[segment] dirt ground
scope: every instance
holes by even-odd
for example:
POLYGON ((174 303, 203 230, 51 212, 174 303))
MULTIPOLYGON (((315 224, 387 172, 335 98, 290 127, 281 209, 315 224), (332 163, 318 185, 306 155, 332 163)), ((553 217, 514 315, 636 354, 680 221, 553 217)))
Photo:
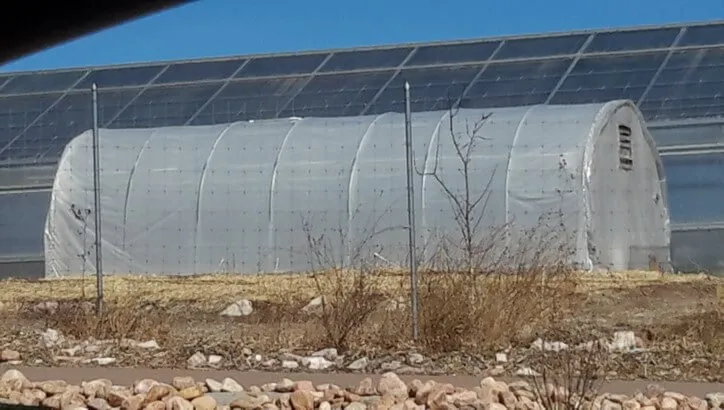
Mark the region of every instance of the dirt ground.
MULTIPOLYGON (((47 348, 38 342, 38 332, 51 327, 73 338, 157 340, 163 351, 141 352, 123 347, 120 341, 110 353, 122 367, 183 368, 193 353, 216 354, 225 358, 216 368, 239 370, 259 369, 274 371, 275 367, 252 358, 258 354, 270 359, 292 352, 302 355, 330 346, 330 333, 355 320, 357 306, 331 317, 306 314, 302 309, 312 298, 344 288, 355 289, 355 283, 320 282, 311 275, 253 275, 249 276, 159 277, 109 277, 105 279, 106 314, 100 325, 91 312, 95 288, 94 278, 33 281, 11 280, 0 282, 3 319, 0 329, 0 346, 21 352, 25 365, 50 365, 79 366, 78 362, 59 362, 60 349, 47 348), (227 305, 241 299, 249 299, 255 311, 247 317, 225 317, 218 315, 227 305), (39 304, 50 301, 60 302, 50 310, 39 304)), ((454 349, 442 344, 422 344, 409 340, 409 310, 378 309, 362 319, 365 325, 353 326, 347 341, 340 349, 347 363, 363 356, 370 360, 369 372, 384 371, 386 362, 404 361, 409 352, 421 352, 427 359, 412 370, 427 374, 485 375, 501 367, 509 376, 522 367, 541 368, 549 356, 529 347, 536 338, 564 342, 572 346, 611 336, 617 331, 633 331, 638 338, 637 352, 607 354, 597 359, 609 378, 724 382, 724 311, 720 305, 724 299, 724 278, 695 275, 663 275, 657 272, 630 272, 611 274, 577 274, 575 290, 570 293, 571 304, 546 304, 551 319, 526 326, 533 316, 520 314, 521 320, 508 322, 520 329, 490 343, 476 342, 485 332, 476 333, 454 349), (507 360, 501 363, 494 353, 506 352, 507 360)), ((391 273, 376 278, 374 291, 349 300, 360 306, 372 298, 376 304, 405 298, 409 293, 409 281, 404 275, 391 273)), ((487 307, 491 317, 517 314, 527 302, 499 300, 487 307)), ((442 335, 471 330, 441 325, 435 329, 442 335)), ((461 310, 459 306, 442 315, 440 320, 461 310)), ((465 290, 452 289, 449 298, 465 290)), ((550 297, 562 298, 562 292, 550 297)))

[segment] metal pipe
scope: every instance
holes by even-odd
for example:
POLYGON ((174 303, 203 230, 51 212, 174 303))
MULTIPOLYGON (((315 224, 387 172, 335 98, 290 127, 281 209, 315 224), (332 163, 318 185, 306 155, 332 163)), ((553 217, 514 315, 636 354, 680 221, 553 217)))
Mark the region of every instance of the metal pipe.
POLYGON ((91 87, 92 97, 92 116, 93 128, 92 133, 93 155, 93 175, 94 197, 95 235, 95 256, 97 287, 97 291, 96 312, 100 317, 103 313, 103 280, 102 257, 102 242, 101 219, 100 177, 100 166, 98 116, 98 96, 97 87, 94 82, 91 87))
POLYGON ((411 292, 411 300, 413 339, 417 340, 419 336, 418 292, 417 267, 416 242, 415 210, 414 201, 414 188, 413 173, 414 169, 413 160, 412 137, 411 116, 410 89, 409 82, 406 81, 404 86, 405 96, 405 131, 406 153, 407 181, 408 228, 409 238, 410 270, 411 292))

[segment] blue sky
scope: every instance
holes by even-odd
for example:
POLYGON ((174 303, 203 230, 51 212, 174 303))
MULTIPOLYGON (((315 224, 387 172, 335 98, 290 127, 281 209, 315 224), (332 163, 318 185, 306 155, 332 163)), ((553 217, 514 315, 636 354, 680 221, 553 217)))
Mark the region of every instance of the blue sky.
POLYGON ((323 0, 269 0, 261 1, 239 0, 201 0, 96 33, 10 63, 2 67, 3 72, 164 60, 222 56, 258 53, 334 48, 407 42, 443 40, 608 27, 615 27, 724 19, 724 0, 675 1, 671 0, 616 0, 598 1, 576 0, 460 0, 448 2, 437 0, 363 0, 355 1, 323 0))

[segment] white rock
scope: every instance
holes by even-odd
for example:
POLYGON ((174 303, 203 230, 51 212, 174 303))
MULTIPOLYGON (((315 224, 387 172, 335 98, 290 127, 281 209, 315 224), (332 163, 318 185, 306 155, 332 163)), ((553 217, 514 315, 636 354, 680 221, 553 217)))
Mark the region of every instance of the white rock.
POLYGON ((212 365, 217 365, 221 363, 223 361, 223 357, 219 355, 209 355, 208 360, 208 364, 214 366, 212 365))
POLYGON ((289 370, 297 369, 300 367, 298 362, 289 360, 285 360, 281 362, 281 366, 286 369, 291 369, 289 370))
POLYGON ((143 349, 160 349, 160 347, 158 343, 154 340, 149 340, 144 342, 140 342, 136 344, 136 347, 143 349))
POLYGON ((336 348, 326 348, 321 350, 317 351, 312 354, 313 357, 323 357, 328 360, 330 361, 334 361, 339 357, 338 352, 336 348))
POLYGON ((205 381, 206 385, 208 388, 210 392, 216 393, 221 392, 223 387, 222 383, 214 379, 208 378, 205 381))
POLYGON ((619 352, 631 351, 636 349, 636 337, 634 331, 616 331, 613 336, 613 341, 609 345, 609 350, 619 352))
POLYGON ((322 308, 323 300, 324 300, 322 296, 320 296, 311 300, 306 306, 301 309, 305 313, 314 313, 314 312, 319 310, 322 308))
POLYGON ((310 356, 312 357, 308 357, 302 358, 302 365, 312 370, 324 370, 334 366, 334 363, 322 357, 310 356))
POLYGON ((517 370, 515 374, 518 376, 527 376, 531 377, 540 376, 540 375, 541 374, 534 370, 529 367, 522 367, 517 370))
POLYGON ((236 317, 247 316, 251 315, 253 313, 253 309, 252 302, 247 299, 242 299, 231 304, 224 309, 220 314, 222 316, 236 317))
POLYGON ((54 329, 47 329, 42 333, 41 338, 45 346, 49 348, 56 346, 64 342, 64 338, 61 333, 54 329))
POLYGON ((221 391, 225 392, 238 393, 243 392, 244 390, 242 386, 237 382, 234 379, 226 377, 222 382, 221 391))
POLYGON ((508 361, 507 354, 503 352, 498 352, 500 353, 496 353, 495 358, 496 356, 496 362, 501 363, 505 363, 508 361))
POLYGON ((97 364, 102 366, 112 364, 117 362, 116 358, 110 357, 98 357, 100 358, 95 358, 91 359, 93 363, 97 364))
POLYGON ((365 369, 368 365, 369 361, 367 357, 363 357, 361 358, 356 360, 351 363, 347 366, 347 369, 352 370, 361 370, 365 369))
POLYGON ((187 359, 187 363, 188 367, 194 368, 197 367, 201 367, 207 364, 207 359, 204 354, 200 352, 197 352, 187 359))
POLYGON ((410 353, 408 356, 408 363, 411 365, 417 365, 421 364, 425 361, 425 357, 421 354, 417 353, 410 353))
POLYGON ((709 404, 709 406, 713 409, 721 408, 724 403, 724 392, 721 392, 717 393, 711 393, 706 395, 705 398, 709 404))
POLYGON ((544 341, 540 338, 538 338, 532 343, 531 348, 544 351, 560 352, 560 351, 568 349, 570 347, 565 343, 557 341, 552 342, 544 341))
POLYGON ((33 311, 37 313, 54 314, 56 313, 59 307, 59 303, 56 301, 47 301, 43 302, 40 302, 33 306, 33 311))
POLYGON ((62 349, 62 351, 65 355, 73 357, 75 356, 83 350, 82 346, 78 345, 75 346, 67 349, 62 349))

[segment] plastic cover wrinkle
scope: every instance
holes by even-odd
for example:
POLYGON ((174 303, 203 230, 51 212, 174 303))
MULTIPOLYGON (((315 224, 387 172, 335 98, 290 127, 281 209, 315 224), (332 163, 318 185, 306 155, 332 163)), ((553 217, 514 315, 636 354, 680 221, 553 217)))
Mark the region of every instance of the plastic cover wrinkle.
POLYGON ((124 250, 126 246, 126 237, 127 215, 128 203, 135 171, 138 166, 141 156, 153 137, 158 131, 156 130, 148 134, 149 136, 144 144, 138 152, 135 159, 133 165, 130 170, 127 184, 124 197, 123 216, 123 224, 122 228, 123 232, 122 247, 124 250))

